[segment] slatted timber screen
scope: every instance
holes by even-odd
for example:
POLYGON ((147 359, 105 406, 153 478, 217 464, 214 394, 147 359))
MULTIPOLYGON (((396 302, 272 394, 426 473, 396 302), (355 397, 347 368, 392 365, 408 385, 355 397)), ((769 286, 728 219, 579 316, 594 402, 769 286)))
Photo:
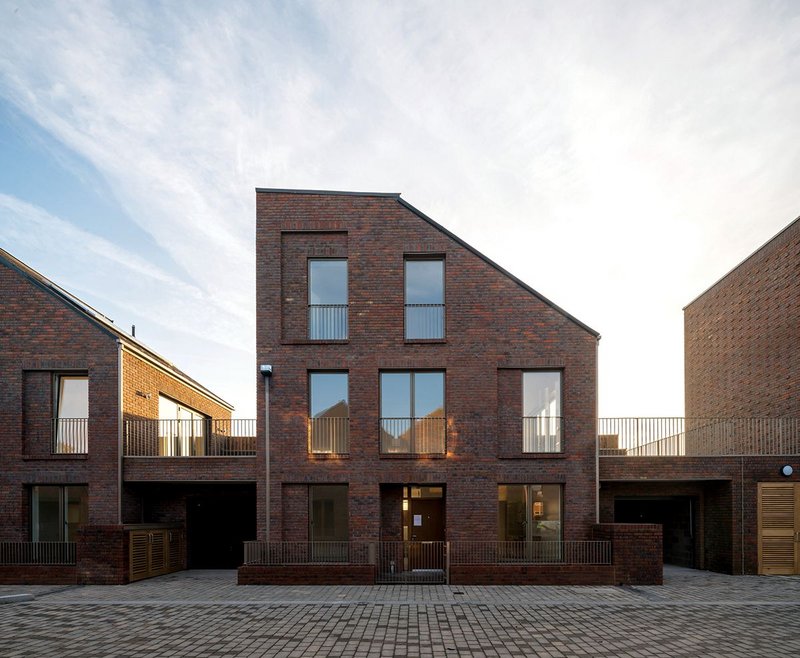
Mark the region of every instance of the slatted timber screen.
POLYGON ((759 519, 759 573, 767 575, 790 575, 800 573, 800 499, 800 485, 793 483, 759 483, 758 515, 759 519))
POLYGON ((177 571, 183 568, 185 549, 185 531, 180 529, 150 528, 131 530, 129 541, 129 578, 130 582, 177 571))

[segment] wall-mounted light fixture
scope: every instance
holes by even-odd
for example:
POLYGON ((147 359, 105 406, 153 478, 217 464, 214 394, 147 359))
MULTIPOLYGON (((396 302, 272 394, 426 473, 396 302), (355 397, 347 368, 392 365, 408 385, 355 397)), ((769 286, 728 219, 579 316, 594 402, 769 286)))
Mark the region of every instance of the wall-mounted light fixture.
POLYGON ((150 393, 145 392, 137 390, 136 393, 137 396, 142 397, 146 399, 150 399, 153 395, 150 393))
POLYGON ((792 475, 793 473, 793 468, 792 466, 787 464, 781 467, 781 475, 788 477, 792 475))

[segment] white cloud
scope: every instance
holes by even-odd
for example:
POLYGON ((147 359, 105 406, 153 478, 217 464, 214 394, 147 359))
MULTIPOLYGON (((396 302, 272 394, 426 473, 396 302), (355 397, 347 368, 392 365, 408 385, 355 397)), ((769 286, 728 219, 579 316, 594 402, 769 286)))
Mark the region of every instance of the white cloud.
POLYGON ((795 3, 590 3, 458 2, 245 4, 119 5, 99 1, 20 6, 0 33, 0 94, 102 172, 129 215, 182 267, 189 292, 234 321, 252 342, 254 186, 395 190, 602 333, 601 412, 609 414, 680 414, 682 405, 682 343, 680 308, 797 214, 800 128, 800 15, 795 3))

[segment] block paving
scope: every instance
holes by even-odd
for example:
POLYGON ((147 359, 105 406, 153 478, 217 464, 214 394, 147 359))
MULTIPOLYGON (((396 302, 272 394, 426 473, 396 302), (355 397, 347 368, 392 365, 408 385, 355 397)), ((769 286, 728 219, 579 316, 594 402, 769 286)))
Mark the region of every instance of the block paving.
POLYGON ((44 586, 0 586, 0 596, 31 594, 34 600, 0 605, 0 656, 313 656, 747 656, 800 656, 800 577, 733 576, 666 567, 664 586, 641 587, 431 586, 237 586, 234 571, 186 571, 125 586, 48 587, 44 586))

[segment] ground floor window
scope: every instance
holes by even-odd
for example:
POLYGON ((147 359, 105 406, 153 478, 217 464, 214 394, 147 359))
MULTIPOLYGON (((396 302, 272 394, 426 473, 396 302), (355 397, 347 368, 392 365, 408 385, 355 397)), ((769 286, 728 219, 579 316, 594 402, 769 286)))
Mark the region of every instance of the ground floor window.
POLYGON ((562 485, 554 484, 510 484, 498 486, 498 541, 560 541, 562 537, 562 485))
POLYGON ((310 485, 309 490, 309 537, 312 542, 344 542, 348 540, 348 485, 310 485))
POLYGON ((75 541, 78 527, 88 521, 88 488, 84 486, 43 485, 31 487, 31 535, 32 541, 71 542, 75 541))

